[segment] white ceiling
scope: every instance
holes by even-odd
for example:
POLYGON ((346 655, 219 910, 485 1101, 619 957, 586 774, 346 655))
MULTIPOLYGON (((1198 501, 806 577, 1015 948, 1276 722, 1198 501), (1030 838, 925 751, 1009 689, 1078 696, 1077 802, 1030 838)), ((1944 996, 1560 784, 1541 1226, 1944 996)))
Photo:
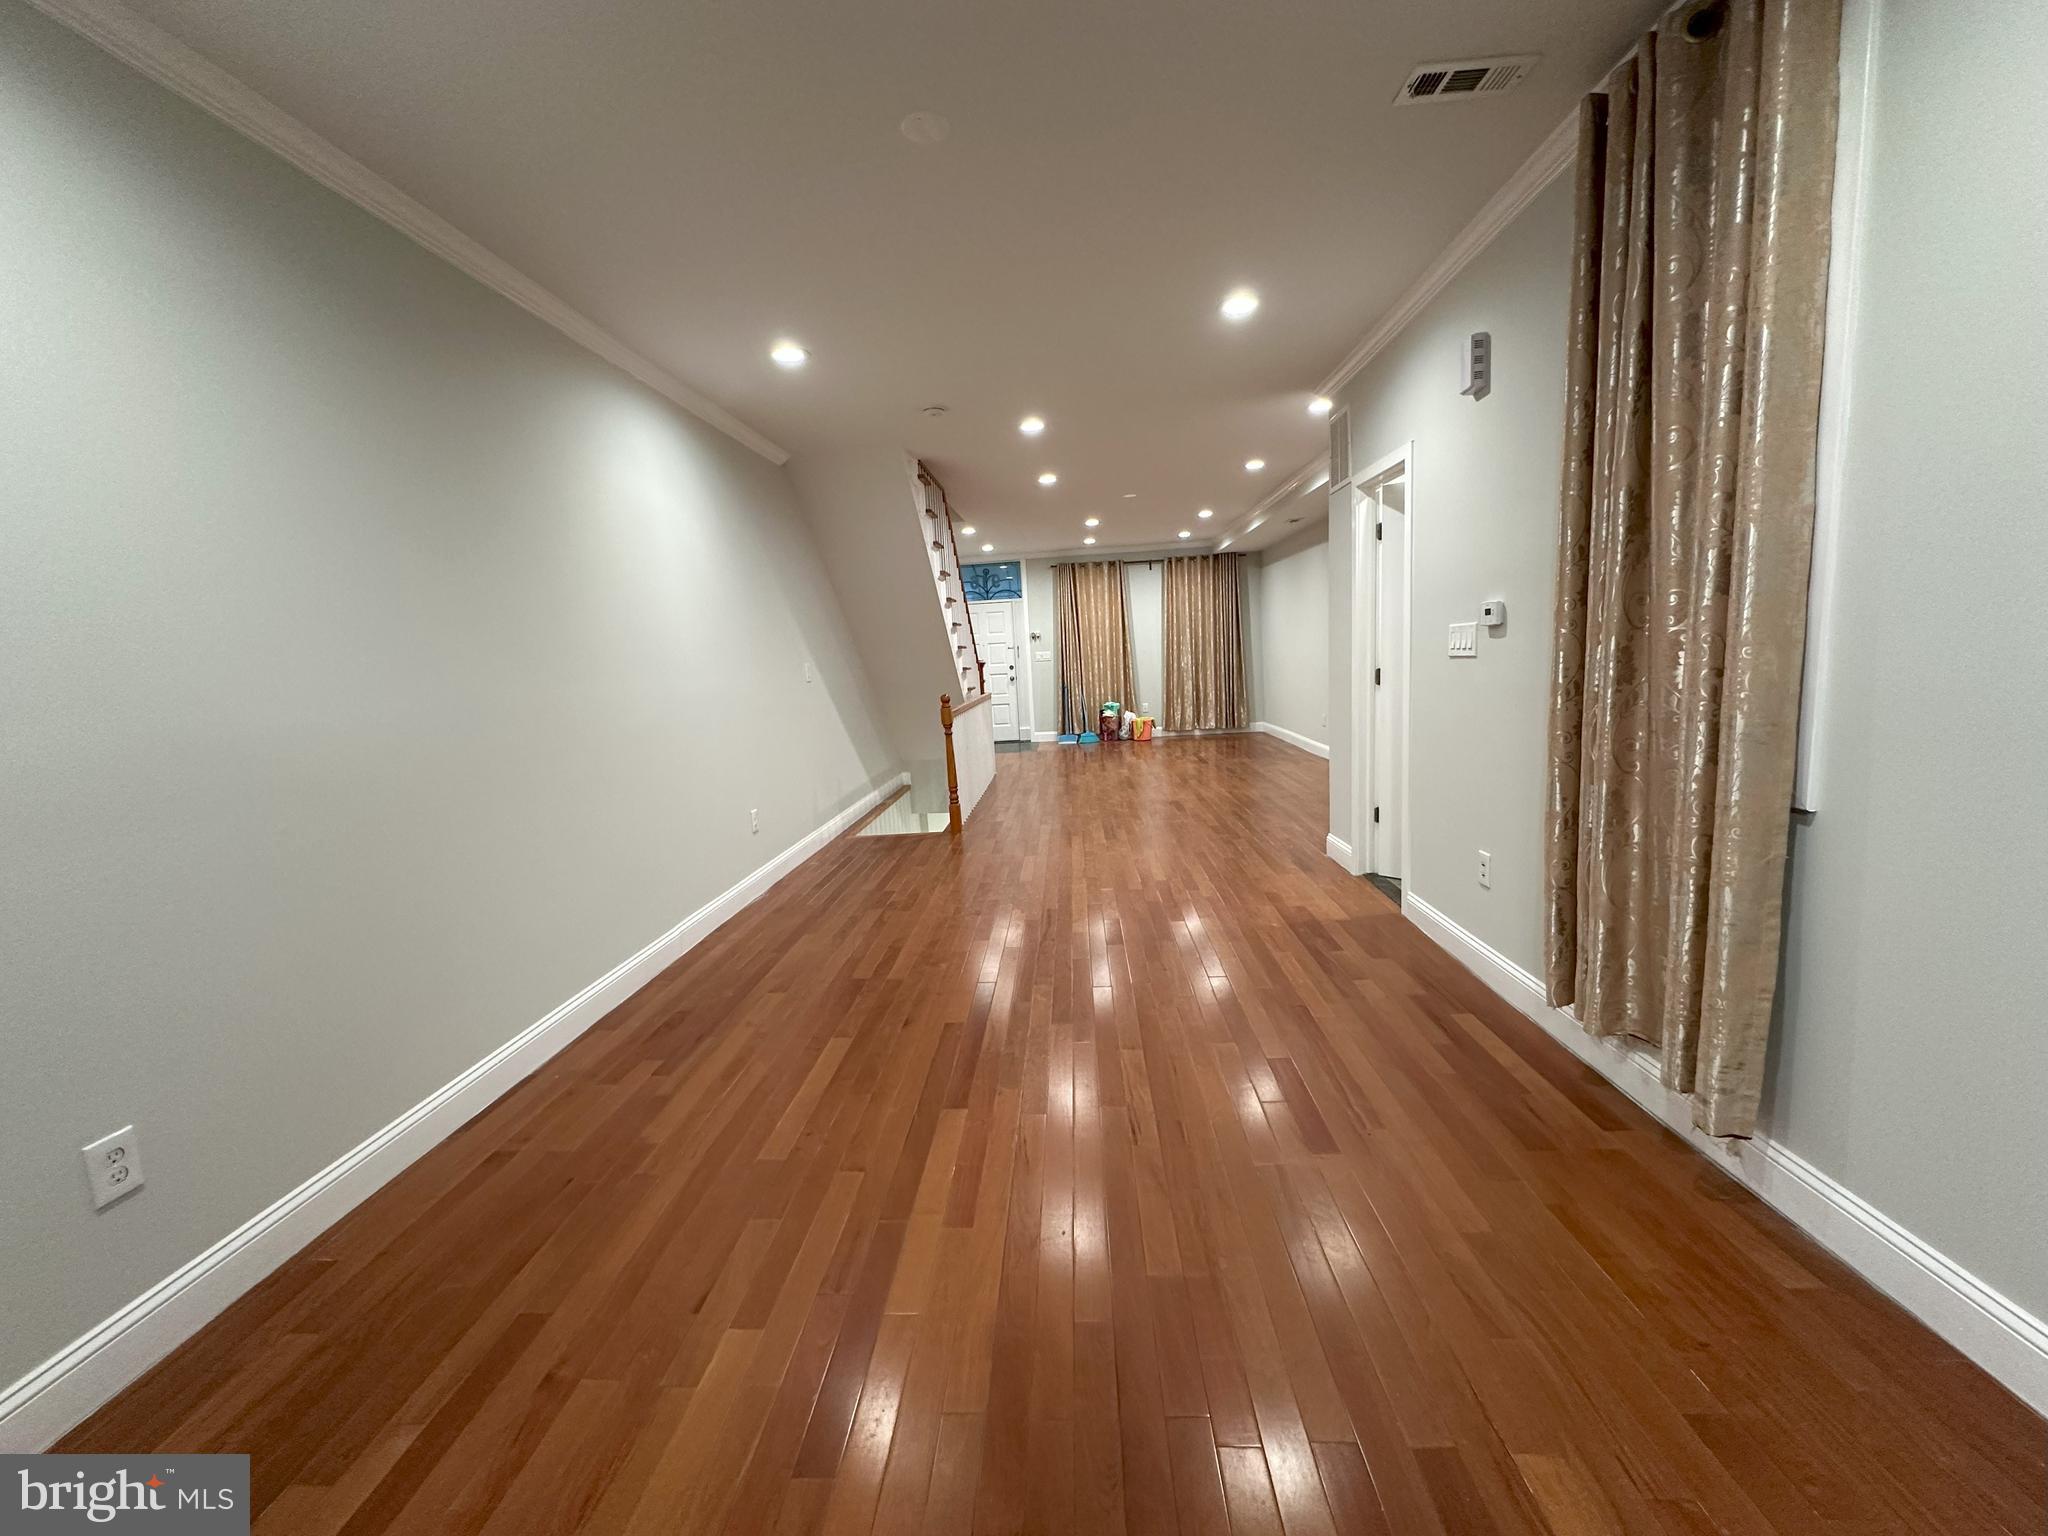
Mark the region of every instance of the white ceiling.
POLYGON ((138 0, 137 9, 664 367, 797 454, 834 446, 900 444, 930 461, 960 509, 1004 555, 1076 548, 1085 514, 1102 515, 1102 549, 1160 545, 1182 528, 1220 532, 1320 449, 1325 428, 1304 411, 1311 391, 1652 19, 1655 0, 526 0, 138 0), (1508 97, 1417 108, 1390 104, 1410 65, 1427 59, 1522 52, 1544 55, 1530 81, 1508 97), (1221 320, 1216 306, 1239 283, 1257 288, 1264 306, 1242 327, 1221 320), (897 124, 920 109, 950 120, 943 144, 912 144, 897 124), (787 334, 812 350, 808 368, 785 373, 767 360, 769 343, 787 334), (1015 430, 1035 410, 1051 424, 1035 443, 1015 430))

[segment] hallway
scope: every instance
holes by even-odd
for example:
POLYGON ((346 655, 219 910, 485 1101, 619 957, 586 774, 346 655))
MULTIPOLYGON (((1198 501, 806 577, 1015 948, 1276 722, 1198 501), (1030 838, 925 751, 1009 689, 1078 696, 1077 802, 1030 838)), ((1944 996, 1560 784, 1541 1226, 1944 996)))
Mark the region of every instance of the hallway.
POLYGON ((67 1439, 64 1447, 249 1451, 259 1532, 1080 1531, 1355 1533, 1963 1533, 2038 1530, 2044 1505, 2040 1424, 1990 1380, 1649 1120, 1432 946, 1380 895, 1323 856, 1327 764, 1259 735, 1010 756, 962 840, 843 836, 486 1113, 436 1149, 67 1439))

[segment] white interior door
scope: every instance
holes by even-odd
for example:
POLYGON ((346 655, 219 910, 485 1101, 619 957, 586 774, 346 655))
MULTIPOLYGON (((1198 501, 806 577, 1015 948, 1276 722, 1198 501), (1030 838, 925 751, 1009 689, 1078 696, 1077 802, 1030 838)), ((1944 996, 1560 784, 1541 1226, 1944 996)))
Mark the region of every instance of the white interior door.
POLYGON ((1405 850, 1401 844, 1405 787, 1402 774, 1405 719, 1402 691, 1406 685, 1408 632, 1405 581, 1408 528, 1405 472, 1374 485, 1370 497, 1376 520, 1375 640, 1374 653, 1372 780, 1377 819, 1371 828, 1371 871, 1396 879, 1403 879, 1405 850))
POLYGON ((1022 738, 1024 727, 1018 708, 1018 657, 1021 635, 1019 631, 1021 602, 1014 599, 970 604, 971 620, 984 667, 995 740, 1014 741, 1022 738))

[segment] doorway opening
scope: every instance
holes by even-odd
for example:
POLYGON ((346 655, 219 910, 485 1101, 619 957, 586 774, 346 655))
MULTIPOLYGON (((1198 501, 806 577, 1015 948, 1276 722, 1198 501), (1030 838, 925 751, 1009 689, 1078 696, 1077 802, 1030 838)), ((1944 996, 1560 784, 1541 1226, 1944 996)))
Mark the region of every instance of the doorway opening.
POLYGON ((1352 688, 1352 873, 1371 877, 1376 885, 1398 902, 1408 856, 1407 793, 1408 772, 1409 624, 1413 537, 1412 444, 1366 467, 1353 479, 1352 688))

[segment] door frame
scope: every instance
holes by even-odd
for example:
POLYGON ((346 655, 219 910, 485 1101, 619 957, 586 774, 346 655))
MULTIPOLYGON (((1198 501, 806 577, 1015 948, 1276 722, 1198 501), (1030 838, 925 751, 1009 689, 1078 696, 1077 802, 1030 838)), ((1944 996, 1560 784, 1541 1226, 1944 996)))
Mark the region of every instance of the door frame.
POLYGON ((1412 785, 1412 660, 1414 653, 1413 573, 1418 530, 1414 443, 1412 439, 1355 471, 1349 483, 1353 529, 1350 608, 1351 694, 1351 828, 1349 872, 1356 876, 1374 872, 1370 812, 1374 798, 1375 716, 1370 679, 1373 667, 1380 664, 1377 602, 1381 542, 1363 537, 1362 511, 1376 484, 1400 469, 1406 482, 1405 534, 1400 579, 1407 639, 1397 671, 1401 690, 1399 713, 1401 801, 1397 809, 1403 862, 1414 862, 1409 809, 1412 785))
MULTIPOLYGON (((1017 682, 1013 687, 1013 701, 1018 714, 1016 740, 1025 743, 1033 742, 1035 727, 1035 701, 1032 697, 1029 667, 1028 617, 1029 611, 1027 597, 986 599, 967 602, 972 623, 972 610, 1003 607, 1010 611, 1013 660, 1018 672, 1017 682)), ((1020 561, 1020 593, 1023 588, 1020 561)))

